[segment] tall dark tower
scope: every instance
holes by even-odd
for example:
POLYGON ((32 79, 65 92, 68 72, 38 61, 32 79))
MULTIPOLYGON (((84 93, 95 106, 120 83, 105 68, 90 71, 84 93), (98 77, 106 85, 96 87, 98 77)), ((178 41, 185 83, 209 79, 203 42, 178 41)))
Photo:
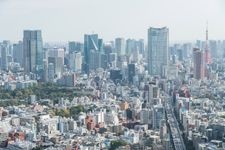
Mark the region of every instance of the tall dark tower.
POLYGON ((43 55, 43 50, 42 37, 41 30, 24 30, 23 37, 23 42, 24 62, 23 66, 24 66, 25 73, 30 74, 28 73, 33 73, 39 76, 40 77, 42 76, 43 68, 44 70, 43 55))

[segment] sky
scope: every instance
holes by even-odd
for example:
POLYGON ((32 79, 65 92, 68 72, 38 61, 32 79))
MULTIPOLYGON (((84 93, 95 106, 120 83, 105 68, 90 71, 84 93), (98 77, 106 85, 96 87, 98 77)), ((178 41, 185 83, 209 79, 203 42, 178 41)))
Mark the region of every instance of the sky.
POLYGON ((0 40, 9 40, 14 41, 23 40, 23 29, 41 29, 43 40, 46 41, 83 41, 84 34, 98 33, 101 38, 105 41, 112 40, 117 37, 132 38, 141 39, 139 38, 147 39, 147 30, 150 26, 155 27, 162 27, 167 26, 170 31, 170 41, 193 41, 198 39, 203 40, 205 39, 206 22, 208 21, 210 39, 225 39, 225 0, 0 0, 0 40))

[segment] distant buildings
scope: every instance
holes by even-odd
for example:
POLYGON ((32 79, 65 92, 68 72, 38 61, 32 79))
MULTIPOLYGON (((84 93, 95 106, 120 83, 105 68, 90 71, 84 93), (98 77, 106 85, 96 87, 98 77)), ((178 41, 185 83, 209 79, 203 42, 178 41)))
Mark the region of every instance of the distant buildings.
POLYGON ((168 55, 169 37, 169 29, 165 27, 161 28, 154 28, 150 27, 148 31, 148 71, 150 75, 158 75, 164 77, 165 77, 168 63, 168 55))
POLYGON ((43 48, 42 35, 40 30, 25 30, 23 36, 23 42, 24 60, 24 65, 25 73, 27 74, 31 73, 31 72, 36 74, 39 75, 40 78, 42 75, 44 65, 43 62, 43 48))

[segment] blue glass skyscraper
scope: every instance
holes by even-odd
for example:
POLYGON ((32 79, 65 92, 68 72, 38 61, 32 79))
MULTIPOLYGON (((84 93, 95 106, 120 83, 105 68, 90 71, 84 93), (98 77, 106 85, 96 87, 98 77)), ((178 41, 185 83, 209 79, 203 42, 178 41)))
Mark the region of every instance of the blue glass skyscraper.
POLYGON ((23 38, 23 42, 24 60, 24 67, 25 73, 29 74, 30 73, 34 73, 40 76, 43 71, 43 48, 42 35, 40 30, 25 30, 24 33, 23 38))
POLYGON ((84 35, 84 55, 83 68, 83 72, 87 74, 89 74, 91 69, 95 69, 99 67, 101 67, 101 55, 103 52, 103 43, 102 39, 98 39, 98 34, 92 34, 90 35, 84 35))
POLYGON ((150 27, 148 31, 148 71, 150 75, 157 75, 163 77, 166 75, 166 71, 168 64, 168 56, 169 38, 169 29, 165 27, 161 28, 154 28, 150 27))

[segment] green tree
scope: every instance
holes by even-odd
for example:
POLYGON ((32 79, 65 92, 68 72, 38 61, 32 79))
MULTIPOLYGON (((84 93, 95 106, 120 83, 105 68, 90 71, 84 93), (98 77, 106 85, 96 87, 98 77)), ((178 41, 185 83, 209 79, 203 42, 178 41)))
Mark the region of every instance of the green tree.
POLYGON ((127 144, 128 143, 122 140, 117 140, 115 141, 111 141, 110 146, 110 150, 114 150, 120 147, 121 146, 126 146, 127 144))
POLYGON ((72 107, 70 109, 70 114, 73 115, 77 115, 81 112, 84 112, 84 107, 80 105, 72 107))

